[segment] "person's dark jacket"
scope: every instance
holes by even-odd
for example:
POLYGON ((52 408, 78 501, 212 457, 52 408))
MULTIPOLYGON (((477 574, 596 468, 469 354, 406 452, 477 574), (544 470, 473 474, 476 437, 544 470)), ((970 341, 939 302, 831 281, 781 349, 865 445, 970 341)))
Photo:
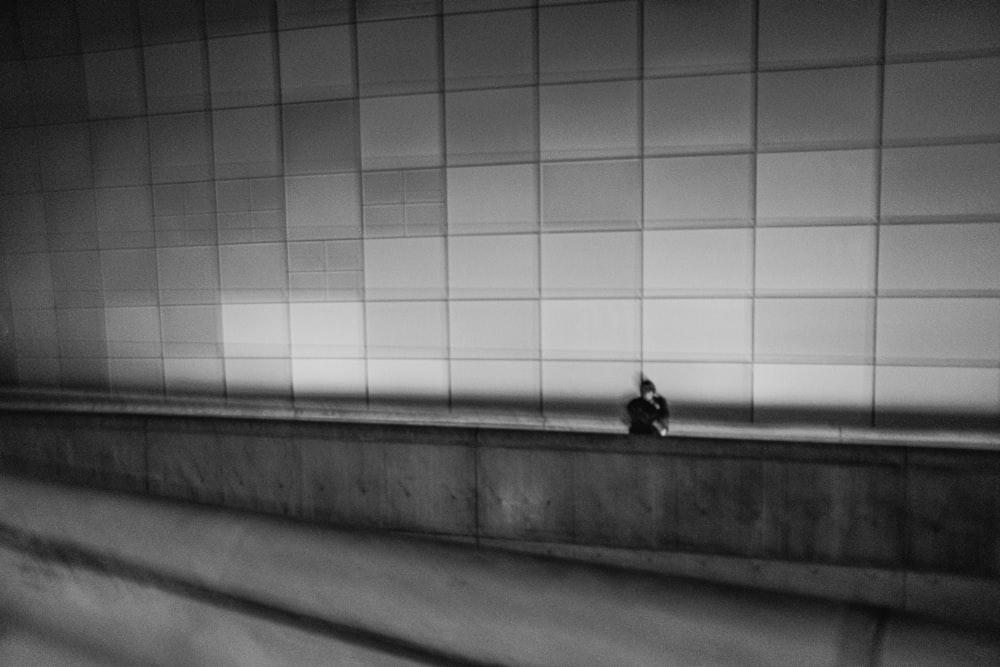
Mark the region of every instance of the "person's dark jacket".
POLYGON ((665 399, 658 395, 654 395, 652 403, 641 396, 636 398, 628 403, 627 410, 630 420, 630 434, 642 434, 659 435, 659 431, 654 425, 654 421, 660 421, 666 428, 668 415, 668 409, 665 399))

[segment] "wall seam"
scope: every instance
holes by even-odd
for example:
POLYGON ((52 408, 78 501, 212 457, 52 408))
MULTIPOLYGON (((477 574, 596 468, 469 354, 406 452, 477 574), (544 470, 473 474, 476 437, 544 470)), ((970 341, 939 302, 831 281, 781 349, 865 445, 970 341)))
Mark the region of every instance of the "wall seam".
POLYGON ((371 378, 368 332, 368 307, 369 301, 367 293, 366 231, 364 209, 364 179, 365 175, 362 139, 362 118, 360 84, 360 36, 358 28, 359 24, 357 3, 353 2, 351 9, 352 15, 350 35, 352 41, 351 48, 351 56, 353 60, 353 80, 352 103, 354 107, 355 119, 354 135, 355 141, 355 156, 358 173, 357 186, 358 206, 357 213, 359 217, 360 229, 359 235, 361 270, 361 322, 363 341, 364 387, 364 402, 367 409, 371 407, 371 378))
POLYGON ((758 169, 758 117, 760 64, 759 60, 760 24, 760 0, 755 0, 753 14, 751 51, 752 65, 751 79, 752 93, 751 119, 750 128, 751 133, 750 188, 751 241, 750 254, 750 310, 749 314, 750 358, 748 383, 750 423, 757 422, 757 411, 755 391, 756 361, 756 310, 757 288, 757 240, 758 230, 757 207, 758 169))
POLYGON ((437 50, 438 97, 441 111, 440 120, 441 173, 443 186, 444 228, 442 236, 443 242, 444 283, 445 348, 447 357, 446 369, 447 405, 450 411, 454 407, 453 370, 454 357, 452 347, 452 336, 449 227, 447 200, 449 167, 447 133, 447 92, 445 72, 445 28, 443 0, 436 0, 436 23, 438 31, 437 50))
MULTIPOLYGON (((288 337, 285 357, 289 381, 289 399, 294 406, 296 399, 294 365, 293 361, 294 357, 292 310, 293 303, 291 277, 290 245, 288 235, 287 212, 287 196, 285 192, 284 147, 284 125, 282 95, 280 33, 278 23, 277 1, 268 2, 268 8, 274 27, 269 33, 274 54, 272 75, 275 91, 273 104, 276 110, 277 151, 280 156, 278 170, 281 174, 280 178, 282 185, 283 200, 282 217, 283 253, 285 261, 284 272, 284 303, 288 337)), ((253 199, 253 190, 251 184, 250 193, 250 209, 251 238, 253 238, 255 206, 253 199)), ((255 108, 265 108, 263 104, 255 108)), ((247 177, 248 182, 255 179, 247 177)))
POLYGON ((875 206, 873 262, 873 282, 871 348, 871 413, 868 421, 872 427, 876 427, 878 407, 877 396, 878 366, 877 332, 878 328, 879 298, 880 285, 879 276, 882 220, 882 198, 884 135, 885 81, 887 54, 887 20, 888 0, 881 0, 879 34, 876 103, 876 143, 874 173, 874 202, 875 206))
MULTIPOLYGON (((152 229, 153 256, 156 284, 156 307, 158 326, 160 354, 161 376, 161 386, 164 398, 168 395, 166 375, 166 354, 164 337, 163 314, 163 307, 160 280, 159 245, 157 237, 155 209, 154 183, 152 161, 152 145, 149 118, 148 90, 146 76, 146 54, 139 11, 137 6, 135 16, 135 27, 139 42, 137 49, 140 61, 139 74, 142 91, 143 120, 147 145, 147 173, 149 180, 147 188, 150 204, 149 212, 152 229)), ((146 485, 148 493, 148 464, 146 485)), ((95 194, 97 188, 95 183, 95 194)))
POLYGON ((536 209, 537 241, 536 247, 537 263, 536 311, 537 315, 538 402, 537 407, 538 413, 544 421, 546 416, 544 390, 545 369, 545 360, 543 350, 544 313, 543 308, 543 248, 544 186, 541 129, 541 95, 542 89, 540 55, 540 31, 541 9, 538 3, 534 3, 532 9, 534 35, 532 41, 533 46, 535 121, 536 169, 536 209))
POLYGON ((645 0, 637 0, 637 33, 636 44, 638 73, 637 80, 638 109, 637 109, 639 170, 638 273, 638 349, 640 380, 646 376, 645 357, 645 248, 646 235, 645 214, 646 193, 645 172, 646 159, 645 148, 646 144, 645 133, 645 0))

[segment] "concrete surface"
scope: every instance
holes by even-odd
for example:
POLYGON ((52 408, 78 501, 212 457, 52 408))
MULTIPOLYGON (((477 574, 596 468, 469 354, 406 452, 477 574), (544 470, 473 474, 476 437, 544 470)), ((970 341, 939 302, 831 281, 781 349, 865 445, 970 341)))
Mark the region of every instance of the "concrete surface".
POLYGON ((929 613, 945 620, 1000 629, 1000 450, 695 438, 676 435, 663 439, 616 434, 454 426, 126 414, 0 410, 0 466, 39 477, 296 518, 322 524, 444 538, 729 583, 929 613))
POLYGON ((387 535, 340 531, 225 510, 0 476, 0 610, 16 629, 0 638, 0 655, 16 660, 29 654, 77 655, 101 664, 197 665, 438 664, 505 665, 857 665, 885 664, 984 665, 1000 661, 998 638, 857 605, 779 595, 387 535))

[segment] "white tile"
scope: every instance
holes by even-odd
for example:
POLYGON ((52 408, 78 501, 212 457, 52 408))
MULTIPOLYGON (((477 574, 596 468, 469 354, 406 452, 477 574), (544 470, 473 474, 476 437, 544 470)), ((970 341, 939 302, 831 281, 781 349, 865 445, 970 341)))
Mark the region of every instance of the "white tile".
POLYGON ((952 224, 888 225, 880 229, 879 248, 879 291, 881 295, 956 294, 985 291, 1000 292, 1000 224, 991 222, 978 224, 952 224))
POLYGON ((156 270, 149 270, 156 265, 156 254, 153 248, 131 250, 103 250, 100 254, 100 261, 105 302, 108 306, 135 306, 158 305, 158 292, 156 270))
POLYGON ((282 174, 282 158, 280 150, 281 134, 278 119, 278 108, 271 106, 218 110, 213 112, 214 174, 216 179, 274 176, 282 174))
POLYGON ((749 299, 646 299, 643 303, 643 356, 645 360, 678 361, 688 360, 728 362, 749 361, 751 346, 751 304, 749 299))
POLYGON ((758 81, 758 145, 764 147, 806 147, 835 146, 853 142, 873 147, 878 139, 878 104, 879 88, 878 71, 876 66, 760 73, 758 81))
MULTIPOLYGON (((100 293, 102 289, 100 265, 100 254, 96 251, 81 251, 79 252, 67 252, 51 253, 50 258, 51 265, 52 287, 56 292, 91 291, 100 293)), ((84 307, 81 303, 77 307, 84 307)), ((42 288, 46 287, 43 281, 42 288)), ((44 272, 42 276, 44 281, 44 272)))
POLYGON ((361 133, 362 165, 364 169, 385 169, 439 166, 443 161, 441 114, 442 101, 440 95, 414 95, 361 99, 361 133))
POLYGON ((92 123, 90 127, 90 135, 93 175, 93 184, 98 187, 148 184, 150 180, 150 158, 147 123, 145 118, 129 118, 100 121, 92 123))
POLYGON ((145 66, 145 80, 148 112, 153 113, 164 113, 188 111, 200 111, 208 108, 208 78, 207 57, 204 42, 191 41, 153 46, 148 45, 143 48, 143 58, 145 66))
POLYGON ((448 244, 448 275, 450 294, 453 298, 521 298, 537 296, 539 285, 538 237, 534 235, 502 235, 498 236, 458 236, 450 238, 448 244))
POLYGON ((924 56, 938 54, 949 56, 955 53, 979 51, 1000 48, 1000 7, 992 0, 969 0, 959 3, 939 3, 932 0, 890 0, 888 4, 888 14, 891 18, 887 25, 886 50, 890 56, 924 56))
POLYGON ((448 349, 448 321, 444 301, 422 301, 418 302, 380 302, 366 304, 366 329, 368 357, 372 359, 381 358, 412 359, 429 358, 446 358, 448 349))
POLYGON ((754 313, 754 332, 755 360, 761 362, 835 363, 864 364, 872 361, 875 328, 873 299, 854 299, 823 298, 819 299, 756 299, 754 313))
POLYGON ((821 0, 803 0, 793 3, 787 3, 780 0, 762 0, 758 12, 759 18, 758 57, 761 64, 790 66, 794 65, 874 62, 879 56, 880 1, 876 0, 846 0, 835 5, 821 0))
POLYGON ((164 389, 163 368, 163 361, 159 359, 132 359, 110 358, 108 362, 108 374, 112 392, 148 394, 162 394, 164 389))
POLYGON ((1000 369, 994 368, 912 367, 899 366, 879 366, 876 370, 876 424, 888 425, 946 417, 951 417, 967 427, 976 418, 995 424, 1000 415, 1000 369))
POLYGON ((49 250, 79 250, 94 249, 98 248, 97 223, 94 192, 89 190, 75 190, 44 194, 44 207, 49 250))
POLYGON ((93 182, 90 131, 87 124, 81 123, 38 127, 37 131, 38 137, 38 157, 41 169, 42 185, 45 190, 62 190, 93 187, 93 182))
POLYGON ((83 54, 90 114, 90 118, 98 118, 142 115, 146 111, 142 80, 142 52, 138 49, 132 48, 83 54))
POLYGON ((136 186, 117 188, 99 188, 94 191, 100 245, 102 249, 149 247, 154 246, 154 231, 151 189, 147 186, 136 186))
POLYGON ((751 155, 726 155, 651 159, 645 160, 643 180, 645 227, 650 228, 689 226, 743 226, 751 224, 753 218, 752 201, 753 194, 751 177, 753 165, 751 155))
POLYGON ((1000 180, 1000 143, 989 144, 892 148, 883 150, 882 206, 883 220, 923 220, 934 222, 979 220, 983 218, 994 219, 1000 214, 1000 188, 995 187, 1000 180))
POLYGON ((633 360, 639 358, 639 305, 637 300, 619 299, 581 300, 542 300, 541 305, 542 327, 542 354, 545 359, 616 360, 633 360))
POLYGON ((880 363, 925 363, 929 365, 947 365, 974 364, 983 366, 1000 364, 1000 299, 922 298, 917 299, 897 298, 879 299, 877 327, 877 358, 880 363))
POLYGON ((166 392, 168 396, 196 395, 221 397, 225 395, 224 374, 224 363, 222 359, 202 359, 166 358, 163 362, 166 392))
POLYGON ((227 358, 288 358, 289 336, 288 306, 282 302, 270 304, 226 304, 222 306, 223 341, 227 358))
POLYGON ((536 301, 503 300, 499 301, 454 301, 449 304, 451 354, 453 358, 496 359, 537 359, 539 348, 539 307, 536 301))
POLYGON ((885 77, 885 107, 884 136, 887 141, 924 141, 931 139, 942 141, 968 139, 990 140, 1000 134, 1000 57, 951 61, 887 65, 885 77))
POLYGON ((494 90, 455 92, 446 94, 446 141, 449 165, 509 162, 523 162, 536 159, 538 149, 535 89, 525 87, 494 90))
POLYGON ((627 77, 634 77, 638 69, 637 34, 638 30, 637 3, 632 0, 620 2, 605 2, 567 7, 543 7, 539 9, 539 65, 541 82, 548 82, 627 77))
POLYGON ((454 232, 475 233, 530 231, 538 229, 538 167, 534 165, 503 165, 497 166, 448 168, 447 208, 449 229, 454 232))
POLYGON ((294 303, 290 305, 292 357, 296 359, 315 358, 327 359, 363 357, 365 352, 365 324, 363 303, 294 303))
POLYGON ((751 115, 753 107, 751 74, 733 74, 729 75, 699 76, 647 80, 644 89, 644 138, 646 153, 678 153, 746 150, 752 147, 751 115))
POLYGON ((638 88, 634 81, 607 82, 540 86, 539 90, 540 100, 540 143, 542 159, 630 157, 639 153, 638 110, 638 88))
POLYGON ((366 361, 362 359, 304 359, 292 358, 292 380, 295 399, 336 399, 340 401, 359 401, 363 403, 366 399, 367 383, 366 361))
POLYGON ((161 358, 160 321, 158 309, 154 306, 148 307, 109 307, 105 309, 105 322, 109 356, 117 358, 161 358))
POLYGON ((876 152, 872 150, 852 150, 792 153, 759 154, 757 160, 757 210, 758 224, 794 223, 802 224, 874 222, 876 215, 876 152))
POLYGON ((775 294, 857 295, 861 296, 870 295, 874 287, 875 229, 865 226, 843 227, 771 228, 758 229, 756 236, 756 293, 775 294))
POLYGON ((289 240, 329 240, 343 238, 359 238, 361 234, 361 215, 359 179, 357 174, 339 174, 326 176, 309 176, 285 177, 287 235, 289 240))
POLYGON ((284 296, 287 286, 287 252, 284 244, 274 243, 255 243, 257 244, 219 245, 219 263, 222 289, 224 298, 227 302, 270 301, 284 296))
POLYGON ((541 240, 541 261, 542 297, 638 297, 640 276, 640 232, 619 232, 542 234, 541 240))
POLYGON ((368 365, 369 391, 372 405, 376 407, 407 408, 446 407, 449 403, 448 360, 428 359, 372 359, 368 365))
POLYGON ((462 407, 480 407, 493 411, 499 408, 508 408, 528 410, 536 410, 540 409, 541 381, 540 366, 539 361, 491 360, 452 360, 451 365, 451 383, 453 404, 462 407))
POLYGON ((150 116, 149 121, 149 134, 153 183, 198 181, 209 180, 212 175, 212 156, 210 119, 207 113, 196 113, 150 116))
POLYGON ((609 161, 554 164, 542 164, 542 225, 544 230, 596 230, 635 229, 640 224, 641 186, 638 161, 609 161))
POLYGON ((542 361, 542 388, 543 410, 546 417, 579 416, 605 418, 621 418, 622 433, 628 428, 625 419, 625 405, 635 394, 639 379, 639 362, 621 361, 542 361))
POLYGON ((191 304, 218 303, 220 294, 220 286, 218 248, 211 246, 196 247, 157 248, 157 268, 161 302, 165 304, 191 304))
POLYGON ((761 422, 833 423, 837 424, 870 425, 873 401, 873 374, 870 366, 850 365, 755 364, 753 379, 754 420, 761 422))
POLYGON ((282 31, 278 33, 280 53, 281 87, 281 99, 285 103, 342 98, 350 97, 354 90, 354 75, 355 71, 353 41, 351 25, 317 27, 309 29, 282 31))
POLYGON ((277 63, 275 58, 273 34, 269 33, 256 34, 208 39, 208 48, 212 107, 217 108, 275 104, 279 100, 276 88, 277 74, 277 63))
POLYGON ((32 84, 32 98, 34 102, 35 121, 40 124, 50 124, 86 121, 89 116, 89 107, 83 55, 64 56, 30 59, 26 61, 29 77, 32 84))
POLYGON ((346 172, 356 170, 358 157, 357 132, 358 125, 354 101, 332 101, 287 105, 282 108, 283 133, 282 138, 286 174, 325 174, 333 172, 346 172))
POLYGON ((531 84, 535 77, 535 39, 532 10, 516 9, 508 11, 449 15, 444 18, 444 69, 446 85, 449 89, 505 86, 531 84))
POLYGON ((278 398, 292 398, 292 382, 290 361, 286 358, 227 358, 225 360, 225 374, 226 394, 230 397, 238 396, 278 398))
POLYGON ((645 232, 643 243, 643 292, 645 296, 718 295, 748 295, 752 286, 753 232, 748 229, 708 229, 704 230, 670 230, 645 232))
POLYGON ((753 48, 755 3, 751 0, 727 0, 722 2, 675 3, 652 2, 644 4, 644 73, 648 77, 682 73, 721 71, 749 71, 753 64, 753 48))
POLYGON ((197 359, 214 359, 222 357, 221 314, 221 307, 216 305, 187 305, 183 306, 162 306, 160 310, 164 352, 165 357, 190 360, 197 359))
POLYGON ((420 299, 444 297, 446 290, 446 267, 445 246, 443 238, 409 238, 405 239, 369 239, 364 245, 366 293, 368 299, 394 299, 403 298, 420 299))
POLYGON ((357 27, 357 44, 360 91, 362 95, 395 95, 438 90, 439 80, 439 46, 438 21, 432 17, 359 23, 357 27))

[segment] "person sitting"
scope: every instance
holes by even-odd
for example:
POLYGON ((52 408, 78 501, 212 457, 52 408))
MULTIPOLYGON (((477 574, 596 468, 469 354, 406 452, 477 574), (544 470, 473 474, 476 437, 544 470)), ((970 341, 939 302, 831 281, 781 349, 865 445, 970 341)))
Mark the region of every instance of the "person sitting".
POLYGON ((644 378, 640 385, 640 396, 635 398, 628 403, 627 410, 630 421, 629 433, 634 434, 644 434, 665 436, 667 433, 668 407, 665 399, 657 393, 654 383, 644 378))

